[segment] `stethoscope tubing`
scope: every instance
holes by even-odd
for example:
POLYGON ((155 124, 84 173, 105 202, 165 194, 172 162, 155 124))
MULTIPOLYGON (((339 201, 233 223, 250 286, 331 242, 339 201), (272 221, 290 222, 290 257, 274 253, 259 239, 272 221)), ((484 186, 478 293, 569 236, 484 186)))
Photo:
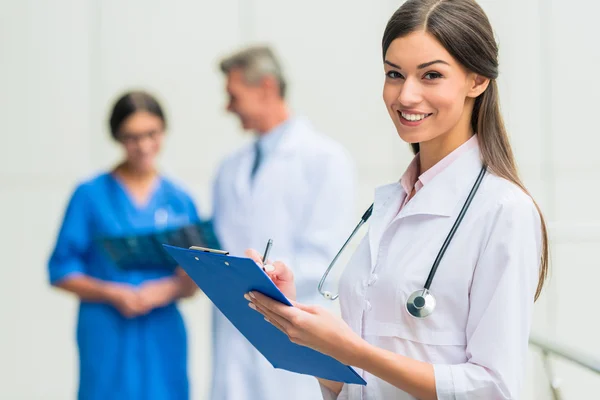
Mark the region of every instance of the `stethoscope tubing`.
MULTIPOLYGON (((467 198, 460 211, 458 216, 440 249, 435 259, 423 288, 419 289, 423 294, 428 293, 432 296, 429 292, 432 282, 440 263, 449 245, 468 210, 473 199, 480 186, 487 169, 487 165, 483 165, 475 182, 471 189, 467 198)), ((324 284, 331 270, 336 263, 338 259, 352 239, 364 224, 368 221, 372 214, 374 202, 364 213, 360 221, 335 256, 327 268, 320 281, 318 287, 318 291, 326 298, 330 300, 335 300, 339 297, 339 293, 334 295, 328 291, 323 291, 324 284)))

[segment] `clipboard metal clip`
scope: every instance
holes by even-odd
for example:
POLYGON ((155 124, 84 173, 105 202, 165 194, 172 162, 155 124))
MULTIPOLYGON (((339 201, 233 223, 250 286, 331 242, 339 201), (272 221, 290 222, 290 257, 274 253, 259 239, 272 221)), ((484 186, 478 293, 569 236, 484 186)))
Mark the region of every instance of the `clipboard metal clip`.
POLYGON ((207 253, 211 253, 223 255, 229 255, 229 252, 227 251, 214 249, 206 248, 198 246, 190 246, 189 249, 192 250, 202 251, 207 253))

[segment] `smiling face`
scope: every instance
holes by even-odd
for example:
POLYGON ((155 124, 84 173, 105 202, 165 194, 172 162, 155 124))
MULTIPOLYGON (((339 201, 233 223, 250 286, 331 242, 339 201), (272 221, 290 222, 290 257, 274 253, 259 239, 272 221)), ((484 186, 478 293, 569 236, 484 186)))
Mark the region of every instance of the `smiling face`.
POLYGON ((455 135, 467 136, 471 135, 470 121, 475 97, 482 93, 487 84, 457 62, 439 42, 429 32, 417 31, 393 40, 386 53, 384 65, 386 75, 383 93, 384 102, 400 137, 408 143, 421 143, 442 140, 455 135))

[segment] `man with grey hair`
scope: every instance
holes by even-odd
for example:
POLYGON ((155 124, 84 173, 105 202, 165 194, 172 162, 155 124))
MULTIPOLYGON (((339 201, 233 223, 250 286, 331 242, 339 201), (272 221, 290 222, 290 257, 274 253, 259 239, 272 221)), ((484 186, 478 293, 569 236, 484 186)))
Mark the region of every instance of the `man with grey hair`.
MULTIPOLYGON (((255 140, 227 157, 219 167, 214 183, 213 218, 215 229, 223 247, 235 256, 244 256, 245 249, 252 248, 262 251, 269 239, 274 239, 270 259, 283 261, 294 270, 298 302, 325 305, 316 288, 323 272, 346 238, 352 227, 354 206, 354 166, 345 150, 330 138, 316 131, 306 119, 292 116, 285 100, 286 83, 281 66, 271 49, 264 47, 252 47, 229 56, 220 63, 220 68, 226 78, 228 99, 227 109, 238 117, 244 130, 254 132, 255 140)), ((213 317, 213 371, 211 400, 301 400, 321 398, 320 388, 315 378, 273 368, 269 363, 215 307, 213 317)))

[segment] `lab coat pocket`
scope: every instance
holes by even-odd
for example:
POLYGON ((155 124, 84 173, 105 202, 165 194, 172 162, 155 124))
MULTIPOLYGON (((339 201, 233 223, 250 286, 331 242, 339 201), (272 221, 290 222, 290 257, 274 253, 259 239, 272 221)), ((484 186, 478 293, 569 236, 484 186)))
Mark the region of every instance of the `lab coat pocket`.
POLYGON ((406 302, 410 295, 406 290, 396 286, 393 306, 387 308, 386 312, 373 312, 372 317, 365 322, 365 335, 373 337, 387 348, 392 349, 397 353, 422 361, 433 363, 462 362, 464 358, 464 349, 466 345, 466 334, 442 313, 435 311, 426 318, 416 318, 409 314, 406 308, 406 302))
POLYGON ((371 322, 365 332, 365 336, 375 337, 380 346, 401 355, 432 364, 451 364, 464 362, 464 351, 466 344, 466 340, 464 332, 448 330, 440 331, 430 329, 421 319, 417 321, 389 322, 371 322))
POLYGON ((462 346, 466 345, 466 337, 464 332, 456 331, 438 331, 430 329, 425 324, 421 324, 419 320, 411 323, 385 322, 379 322, 373 321, 365 331, 365 335, 385 337, 392 337, 413 342, 427 345, 442 346, 462 346))

